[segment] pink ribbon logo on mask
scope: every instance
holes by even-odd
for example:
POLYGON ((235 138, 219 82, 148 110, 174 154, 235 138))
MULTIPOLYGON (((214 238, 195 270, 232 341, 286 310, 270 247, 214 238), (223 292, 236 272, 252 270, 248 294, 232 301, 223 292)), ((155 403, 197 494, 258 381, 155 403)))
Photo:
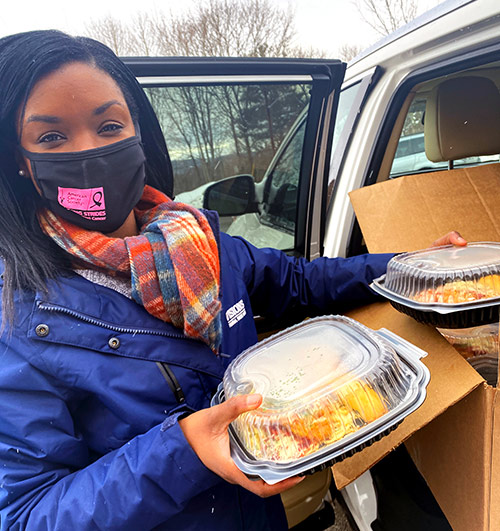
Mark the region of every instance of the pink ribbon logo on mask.
POLYGON ((105 221, 106 215, 104 193, 103 187, 84 189, 58 187, 58 202, 62 207, 83 217, 95 221, 105 221))

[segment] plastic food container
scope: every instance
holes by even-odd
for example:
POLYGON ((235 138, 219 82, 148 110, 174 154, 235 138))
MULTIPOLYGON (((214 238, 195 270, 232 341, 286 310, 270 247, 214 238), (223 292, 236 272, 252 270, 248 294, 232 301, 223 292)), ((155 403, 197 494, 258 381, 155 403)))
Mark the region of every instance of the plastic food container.
POLYGON ((268 483, 272 484, 291 476, 316 471, 354 453, 388 433, 424 401, 430 375, 428 370, 420 360, 426 353, 386 330, 375 332, 349 318, 338 316, 327 316, 309 320, 277 334, 249 348, 231 363, 227 369, 222 383, 212 402, 216 404, 237 394, 260 393, 263 397, 263 403, 258 409, 239 416, 230 426, 231 448, 232 456, 239 468, 249 476, 261 477, 268 483))
POLYGON ((387 274, 372 282, 373 289, 390 300, 394 307, 422 322, 432 324, 440 328, 468 328, 498 321, 500 304, 500 244, 492 242, 479 242, 470 244, 465 247, 448 246, 397 255, 388 262, 387 274))
POLYGON ((460 329, 442 329, 438 328, 438 330, 457 351, 465 358, 470 358, 480 356, 498 357, 498 337, 499 327, 498 323, 493 323, 476 327, 460 329))
POLYGON ((485 325, 471 328, 457 329, 437 329, 447 340, 483 377, 489 385, 497 386, 498 369, 499 323, 493 323, 485 325))
POLYGON ((485 355, 483 356, 478 356, 467 359, 474 368, 486 381, 489 385, 493 386, 497 386, 498 374, 498 357, 485 355))

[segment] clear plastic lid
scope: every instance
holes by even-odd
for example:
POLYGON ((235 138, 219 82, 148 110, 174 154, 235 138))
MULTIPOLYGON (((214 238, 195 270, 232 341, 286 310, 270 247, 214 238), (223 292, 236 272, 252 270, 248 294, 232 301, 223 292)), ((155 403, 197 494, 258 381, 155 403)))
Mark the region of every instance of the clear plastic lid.
POLYGON ((498 356, 499 336, 499 325, 498 322, 475 327, 455 329, 450 329, 436 328, 447 340, 465 359, 480 356, 498 356))
POLYGON ((402 254, 396 256, 389 261, 385 281, 385 288, 402 297, 422 303, 460 304, 500 297, 500 244, 492 242, 469 243, 466 247, 447 246, 402 254))
POLYGON ((419 389, 415 382, 425 380, 400 359, 389 343, 376 333, 351 319, 339 316, 327 316, 306 321, 249 348, 230 364, 224 376, 223 385, 226 400, 234 395, 259 392, 263 397, 262 405, 256 410, 241 415, 231 424, 238 442, 252 460, 276 463, 290 463, 323 450, 333 448, 354 433, 365 430, 367 440, 373 435, 369 428, 372 423, 377 425, 378 433, 384 429, 383 417, 398 408, 399 415, 402 403, 425 396, 425 389, 419 389))

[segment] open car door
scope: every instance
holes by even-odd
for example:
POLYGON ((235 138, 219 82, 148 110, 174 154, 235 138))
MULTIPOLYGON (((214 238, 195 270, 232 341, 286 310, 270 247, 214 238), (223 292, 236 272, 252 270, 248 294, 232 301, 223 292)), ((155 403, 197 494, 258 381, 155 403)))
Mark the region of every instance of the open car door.
POLYGON ((345 63, 332 60, 232 58, 122 58, 132 70, 145 90, 158 116, 166 140, 174 171, 174 193, 177 200, 219 211, 222 229, 232 235, 240 235, 259 247, 274 247, 294 255, 311 259, 321 255, 326 203, 326 189, 338 96, 345 69, 345 63))

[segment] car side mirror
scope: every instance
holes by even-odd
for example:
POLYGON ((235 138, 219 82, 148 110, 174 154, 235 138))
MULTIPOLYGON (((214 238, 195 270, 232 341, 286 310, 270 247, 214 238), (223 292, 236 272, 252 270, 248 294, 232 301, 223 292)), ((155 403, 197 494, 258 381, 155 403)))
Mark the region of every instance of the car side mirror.
POLYGON ((203 200, 203 208, 211 210, 216 210, 220 216, 235 216, 257 211, 255 200, 255 183, 252 175, 244 174, 233 176, 214 183, 205 189, 203 200))

